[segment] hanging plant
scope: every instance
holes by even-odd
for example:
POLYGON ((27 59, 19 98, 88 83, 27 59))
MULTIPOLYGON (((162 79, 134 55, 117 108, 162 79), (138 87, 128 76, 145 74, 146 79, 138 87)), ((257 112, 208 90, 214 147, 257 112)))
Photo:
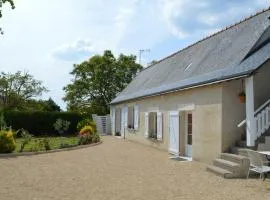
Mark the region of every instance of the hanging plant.
POLYGON ((238 95, 241 103, 245 103, 246 99, 246 96, 245 91, 244 93, 243 91, 238 94, 238 95))

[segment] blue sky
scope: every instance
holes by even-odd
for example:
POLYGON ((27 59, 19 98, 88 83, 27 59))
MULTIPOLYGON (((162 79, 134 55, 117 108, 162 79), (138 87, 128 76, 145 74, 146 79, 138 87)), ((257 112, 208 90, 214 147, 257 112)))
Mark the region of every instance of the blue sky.
POLYGON ((0 52, 1 62, 0 71, 13 72, 18 70, 27 71, 34 75, 36 79, 42 80, 44 84, 50 91, 41 98, 52 97, 64 109, 66 104, 61 100, 64 94, 62 89, 72 78, 69 74, 73 65, 91 57, 92 55, 101 53, 108 48, 116 55, 121 53, 138 55, 139 49, 151 49, 142 55, 142 63, 145 67, 151 60, 158 60, 194 42, 265 8, 270 7, 270 0, 144 0, 58 0, 50 1, 46 0, 15 0, 16 10, 10 10, 8 6, 4 6, 3 17, 0 21, 0 25, 5 31, 4 36, 0 36, 0 52))

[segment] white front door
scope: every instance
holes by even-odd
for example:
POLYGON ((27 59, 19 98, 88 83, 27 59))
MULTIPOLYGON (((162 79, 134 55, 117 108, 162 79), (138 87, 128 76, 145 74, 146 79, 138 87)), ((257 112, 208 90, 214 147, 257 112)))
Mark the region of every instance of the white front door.
POLYGON ((192 140, 193 126, 192 128, 193 121, 193 117, 192 112, 188 112, 186 113, 186 117, 185 124, 186 122, 185 135, 185 156, 190 157, 192 157, 192 140))
POLYGON ((179 155, 179 112, 177 111, 172 111, 170 112, 169 113, 169 149, 168 149, 170 154, 171 153, 175 155, 179 155))

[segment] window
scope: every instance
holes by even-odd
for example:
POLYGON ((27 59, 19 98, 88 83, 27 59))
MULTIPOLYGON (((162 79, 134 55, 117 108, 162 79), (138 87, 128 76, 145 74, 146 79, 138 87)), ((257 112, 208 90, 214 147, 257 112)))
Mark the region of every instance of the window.
POLYGON ((128 107, 128 128, 130 129, 134 129, 134 107, 128 107))
POLYGON ((188 119, 187 124, 187 135, 188 133, 187 143, 188 145, 192 145, 192 114, 190 113, 189 112, 188 117, 187 121, 188 119))
POLYGON ((157 139, 157 112, 150 112, 149 115, 149 138, 157 139))
POLYGON ((139 106, 137 105, 133 106, 131 106, 127 108, 127 128, 130 129, 138 130, 139 126, 139 106))

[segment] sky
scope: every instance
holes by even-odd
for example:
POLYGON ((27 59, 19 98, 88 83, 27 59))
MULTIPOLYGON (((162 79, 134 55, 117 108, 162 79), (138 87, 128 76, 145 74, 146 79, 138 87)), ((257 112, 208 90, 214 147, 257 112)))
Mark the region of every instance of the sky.
POLYGON ((78 64, 96 54, 102 54, 104 50, 110 49, 116 56, 122 53, 129 55, 134 54, 138 56, 140 49, 149 50, 141 53, 141 64, 145 66, 153 60, 159 60, 219 30, 235 23, 270 6, 270 0, 113 0, 30 0, 15 0, 16 10, 11 10, 7 4, 3 8, 3 16, 0 20, 0 26, 4 31, 4 35, 0 37, 0 71, 13 73, 19 70, 29 72, 37 79, 42 81, 44 86, 50 90, 40 98, 46 99, 51 98, 65 110, 66 104, 61 100, 64 95, 63 87, 71 82, 72 77, 70 73, 74 64, 78 64))

